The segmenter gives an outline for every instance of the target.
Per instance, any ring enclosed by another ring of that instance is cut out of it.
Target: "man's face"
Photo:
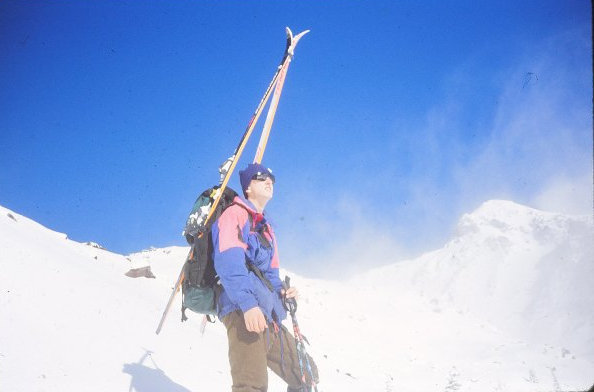
[[[267,175],[261,175],[259,176],[254,176],[250,183],[248,190],[248,194],[249,198],[261,198],[266,200],[270,200],[273,196],[274,183],[271,177]]]

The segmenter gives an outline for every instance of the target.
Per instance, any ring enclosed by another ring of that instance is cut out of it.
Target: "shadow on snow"
[[[137,363],[132,363],[124,364],[122,371],[125,373],[130,374],[131,378],[129,392],[133,391],[138,392],[191,392],[190,390],[181,385],[174,382],[166,375],[164,371],[159,368],[151,356],[152,352],[145,349],[145,353]],[[142,363],[149,357],[153,363],[154,368],[146,366]]]

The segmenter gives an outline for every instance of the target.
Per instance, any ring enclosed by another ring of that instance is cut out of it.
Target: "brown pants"
[[[287,383],[290,390],[300,390],[302,378],[297,353],[294,337],[285,327],[281,325],[282,331],[275,333],[273,324],[265,331],[261,333],[249,332],[246,328],[243,313],[238,310],[225,316],[222,320],[227,329],[229,349],[229,359],[233,384],[232,392],[266,392],[268,385],[267,366]],[[317,368],[312,358],[308,356],[314,377],[317,383],[318,377]],[[307,374],[305,362],[303,363],[304,373]],[[281,339],[282,341],[282,362],[281,359]]]

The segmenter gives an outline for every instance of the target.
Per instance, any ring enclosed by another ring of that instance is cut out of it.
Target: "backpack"
[[[230,188],[226,187],[220,200],[208,223],[204,223],[220,187],[216,186],[206,190],[198,197],[186,222],[186,226],[183,233],[191,247],[191,251],[184,265],[184,279],[181,284],[182,290],[182,322],[188,320],[184,310],[188,309],[197,313],[206,315],[208,320],[214,322],[213,317],[217,312],[218,297],[222,289],[214,267],[212,234],[211,229],[213,224],[221,215],[225,209],[235,204],[234,199],[238,194]],[[273,286],[257,267],[246,261],[246,267],[256,275],[270,291],[274,291]],[[258,231],[257,235],[261,243],[270,246],[262,232]],[[248,213],[250,224],[253,230],[253,216]]]
[[[237,193],[230,188],[226,187],[220,200],[208,223],[204,223],[220,187],[216,186],[206,190],[199,195],[187,220],[183,234],[191,248],[190,254],[184,265],[184,279],[181,284],[182,290],[182,321],[188,320],[184,310],[189,309],[194,312],[206,315],[209,320],[216,314],[216,305],[221,289],[214,266],[212,236],[211,229],[213,224],[220,216],[226,208],[232,205]]]

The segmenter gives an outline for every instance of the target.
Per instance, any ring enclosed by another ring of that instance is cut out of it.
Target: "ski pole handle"
[[[297,309],[297,303],[295,298],[287,298],[286,295],[286,291],[291,287],[290,284],[290,280],[289,276],[285,276],[285,280],[286,281],[282,282],[282,286],[285,291],[285,295],[283,297],[283,305],[286,311],[287,310],[290,314],[294,315]]]

